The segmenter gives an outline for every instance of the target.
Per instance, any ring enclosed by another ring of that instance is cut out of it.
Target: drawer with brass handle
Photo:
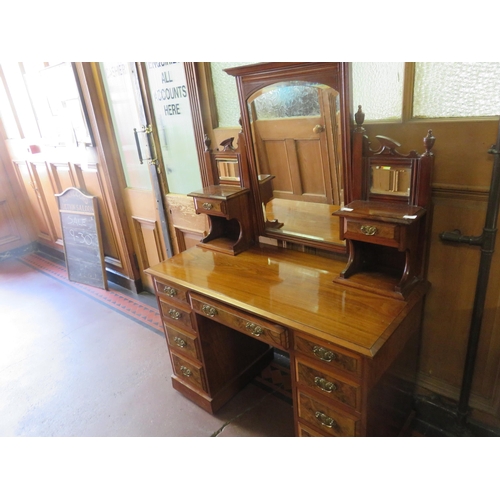
[[[159,280],[155,278],[155,288],[158,296],[163,297],[170,300],[187,304],[188,302],[187,293],[187,289],[183,287],[173,283],[163,280]]]
[[[356,410],[360,410],[361,404],[361,388],[359,384],[335,373],[320,370],[314,365],[309,363],[304,359],[297,358],[296,361],[296,374],[298,383],[332,400],[341,402]]]
[[[329,435],[344,437],[352,437],[360,434],[360,418],[343,412],[337,408],[325,404],[299,391],[298,394],[298,417],[305,423]]]
[[[362,366],[360,357],[353,353],[345,351],[338,347],[317,339],[311,338],[306,335],[297,332],[294,336],[295,349],[298,353],[302,353],[323,364],[331,368],[344,370],[355,375],[360,376]]]
[[[203,213],[223,216],[227,215],[226,204],[224,200],[220,200],[213,198],[206,198],[194,197],[194,202],[196,213]]]
[[[348,239],[359,240],[369,242],[373,242],[396,248],[400,246],[402,229],[401,225],[381,222],[377,221],[375,222],[371,221],[353,220],[346,216],[344,223],[344,237]]]
[[[165,323],[166,338],[169,346],[188,356],[201,361],[200,349],[197,337],[186,332],[182,332]]]
[[[282,348],[288,349],[288,332],[284,327],[269,322],[261,318],[256,317],[244,312],[213,300],[192,293],[191,296],[191,303],[194,311],[201,315],[209,318],[271,345]]]
[[[171,351],[172,366],[175,375],[183,383],[194,386],[205,391],[207,390],[202,366],[188,360]]]
[[[195,331],[194,327],[193,327],[191,310],[184,307],[179,304],[172,304],[171,302],[167,302],[160,297],[159,302],[162,316],[164,321],[171,324],[176,325],[181,328],[186,329],[189,331]]]

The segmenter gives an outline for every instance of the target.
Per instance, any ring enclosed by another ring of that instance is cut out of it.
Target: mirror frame
[[[351,140],[350,125],[351,121],[350,104],[351,100],[350,89],[351,89],[349,63],[345,62],[274,62],[270,63],[260,63],[224,69],[224,71],[236,79],[241,116],[242,131],[247,144],[253,144],[250,123],[247,101],[255,92],[267,86],[281,82],[294,81],[312,82],[329,86],[339,93],[341,118],[342,167],[344,202],[346,204],[352,201]],[[250,185],[245,187],[250,187],[253,196],[257,226],[256,240],[260,236],[296,243],[308,246],[345,254],[346,247],[331,242],[319,241],[302,237],[275,233],[266,231],[259,186],[257,164],[253,147],[247,147]]]

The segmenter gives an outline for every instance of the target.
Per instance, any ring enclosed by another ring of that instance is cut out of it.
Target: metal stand
[[[468,406],[480,334],[492,258],[494,250],[497,227],[497,222],[500,200],[500,125],[496,144],[487,152],[494,155],[494,162],[485,225],[482,234],[478,236],[463,236],[459,230],[440,233],[441,240],[458,243],[481,246],[481,256],[476,286],[476,290],[468,343],[460,397],[457,410],[458,426],[465,427],[468,411]]]

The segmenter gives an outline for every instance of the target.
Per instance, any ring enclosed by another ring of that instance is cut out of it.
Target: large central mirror
[[[344,242],[339,239],[338,217],[332,215],[346,199],[346,168],[349,163],[349,119],[346,95],[347,87],[346,65],[342,63],[265,63],[227,69],[228,74],[236,75],[242,113],[242,126],[249,148],[251,173],[261,235],[341,252],[345,251]]]

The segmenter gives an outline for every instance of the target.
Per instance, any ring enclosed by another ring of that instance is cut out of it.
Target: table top
[[[380,295],[333,282],[345,267],[344,261],[268,246],[255,246],[240,254],[233,256],[194,247],[150,268],[147,272],[151,275],[162,278],[284,326],[307,333],[335,343],[366,356],[373,357],[417,302],[427,291],[428,283],[420,284],[405,301]]]

